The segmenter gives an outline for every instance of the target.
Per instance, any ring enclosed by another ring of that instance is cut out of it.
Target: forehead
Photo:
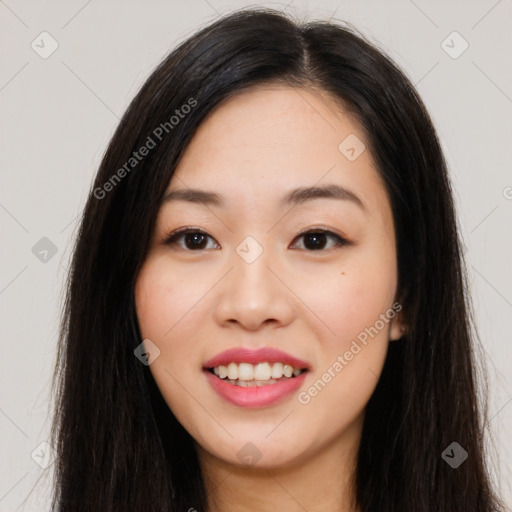
[[[383,183],[370,154],[365,136],[360,126],[341,104],[325,93],[316,90],[275,85],[265,85],[251,88],[235,95],[216,108],[201,124],[183,156],[167,190],[190,187],[218,191],[233,203],[253,204],[262,201],[278,203],[289,189],[299,187],[319,186],[325,183],[336,183],[349,189],[370,205],[386,199]],[[355,160],[352,153],[346,153],[347,144],[357,151]]]

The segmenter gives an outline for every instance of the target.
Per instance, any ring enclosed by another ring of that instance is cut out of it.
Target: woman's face
[[[137,314],[146,349],[156,345],[160,352],[149,368],[170,410],[198,444],[201,452],[235,465],[257,463],[259,467],[283,467],[304,461],[328,447],[353,447],[358,442],[364,411],[382,370],[389,340],[401,336],[395,300],[397,277],[394,227],[389,200],[358,125],[325,94],[291,87],[257,87],[229,99],[202,123],[169,183],[167,192],[180,192],[161,205],[151,247],[136,284]],[[189,227],[194,232],[169,238],[171,233]],[[328,187],[323,193],[292,191]],[[229,349],[243,349],[223,357],[212,359]],[[192,189],[208,192],[208,197],[192,193]],[[307,370],[294,377],[293,370]]]

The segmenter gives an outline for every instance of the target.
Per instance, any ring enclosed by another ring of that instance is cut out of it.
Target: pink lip
[[[280,401],[298,389],[303,383],[308,372],[304,372],[296,377],[287,379],[279,382],[258,387],[242,387],[231,384],[219,378],[205,368],[204,372],[209,382],[213,388],[223,399],[232,404],[240,407],[251,408],[260,408],[272,405]]]
[[[298,376],[280,381],[273,384],[268,384],[261,386],[243,387],[232,384],[214,375],[209,369],[222,365],[227,366],[230,362],[256,364],[265,362],[272,363],[279,362],[290,365],[296,368],[311,370],[311,366],[306,362],[274,348],[265,347],[255,350],[244,348],[234,348],[222,352],[206,362],[202,368],[211,386],[224,400],[236,406],[248,408],[259,408],[269,406],[278,402],[298,389],[303,383],[308,372],[304,372]]]
[[[206,362],[202,368],[213,368],[222,365],[227,366],[230,362],[256,364],[266,362],[272,363],[279,362],[290,365],[296,368],[311,370],[310,365],[306,362],[277,349],[268,347],[265,347],[255,350],[244,348],[234,348],[222,352]]]

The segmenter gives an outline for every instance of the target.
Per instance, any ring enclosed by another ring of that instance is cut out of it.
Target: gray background
[[[253,5],[242,1],[192,0],[185,2],[100,1],[48,2],[0,0],[0,107],[1,169],[0,214],[2,261],[0,268],[0,292],[2,355],[0,359],[0,511],[47,511],[51,469],[22,506],[22,502],[44,472],[41,466],[51,462],[51,449],[40,444],[47,439],[49,424],[49,386],[56,350],[56,339],[63,281],[69,265],[70,246],[93,176],[121,114],[152,69],[171,48],[205,24],[235,8]],[[490,424],[495,440],[490,460],[500,492],[511,505],[512,411],[512,273],[511,269],[512,159],[512,21],[510,0],[450,1],[438,2],[422,0],[380,1],[296,1],[259,4],[286,10],[300,18],[348,20],[390,54],[415,83],[437,126],[453,180],[462,234],[466,247],[476,318],[485,348],[490,387]],[[58,44],[57,50],[45,59],[39,55],[52,49],[49,37],[39,35],[46,30]],[[470,46],[460,55],[464,42],[451,34],[456,30]]]

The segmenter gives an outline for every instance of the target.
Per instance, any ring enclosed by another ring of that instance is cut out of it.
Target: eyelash
[[[183,236],[190,233],[204,235],[213,240],[213,238],[206,232],[200,229],[191,227],[186,227],[173,232],[166,236],[163,243],[170,246],[179,245],[177,241]],[[311,228],[299,234],[296,238],[300,238],[309,234],[324,234],[337,240],[336,246],[340,247],[353,245],[353,242],[336,234],[324,227],[320,227]],[[308,252],[324,252],[330,249],[323,249],[313,250],[303,249]],[[201,249],[193,250],[179,246],[183,249],[189,252],[198,252],[207,249]]]

